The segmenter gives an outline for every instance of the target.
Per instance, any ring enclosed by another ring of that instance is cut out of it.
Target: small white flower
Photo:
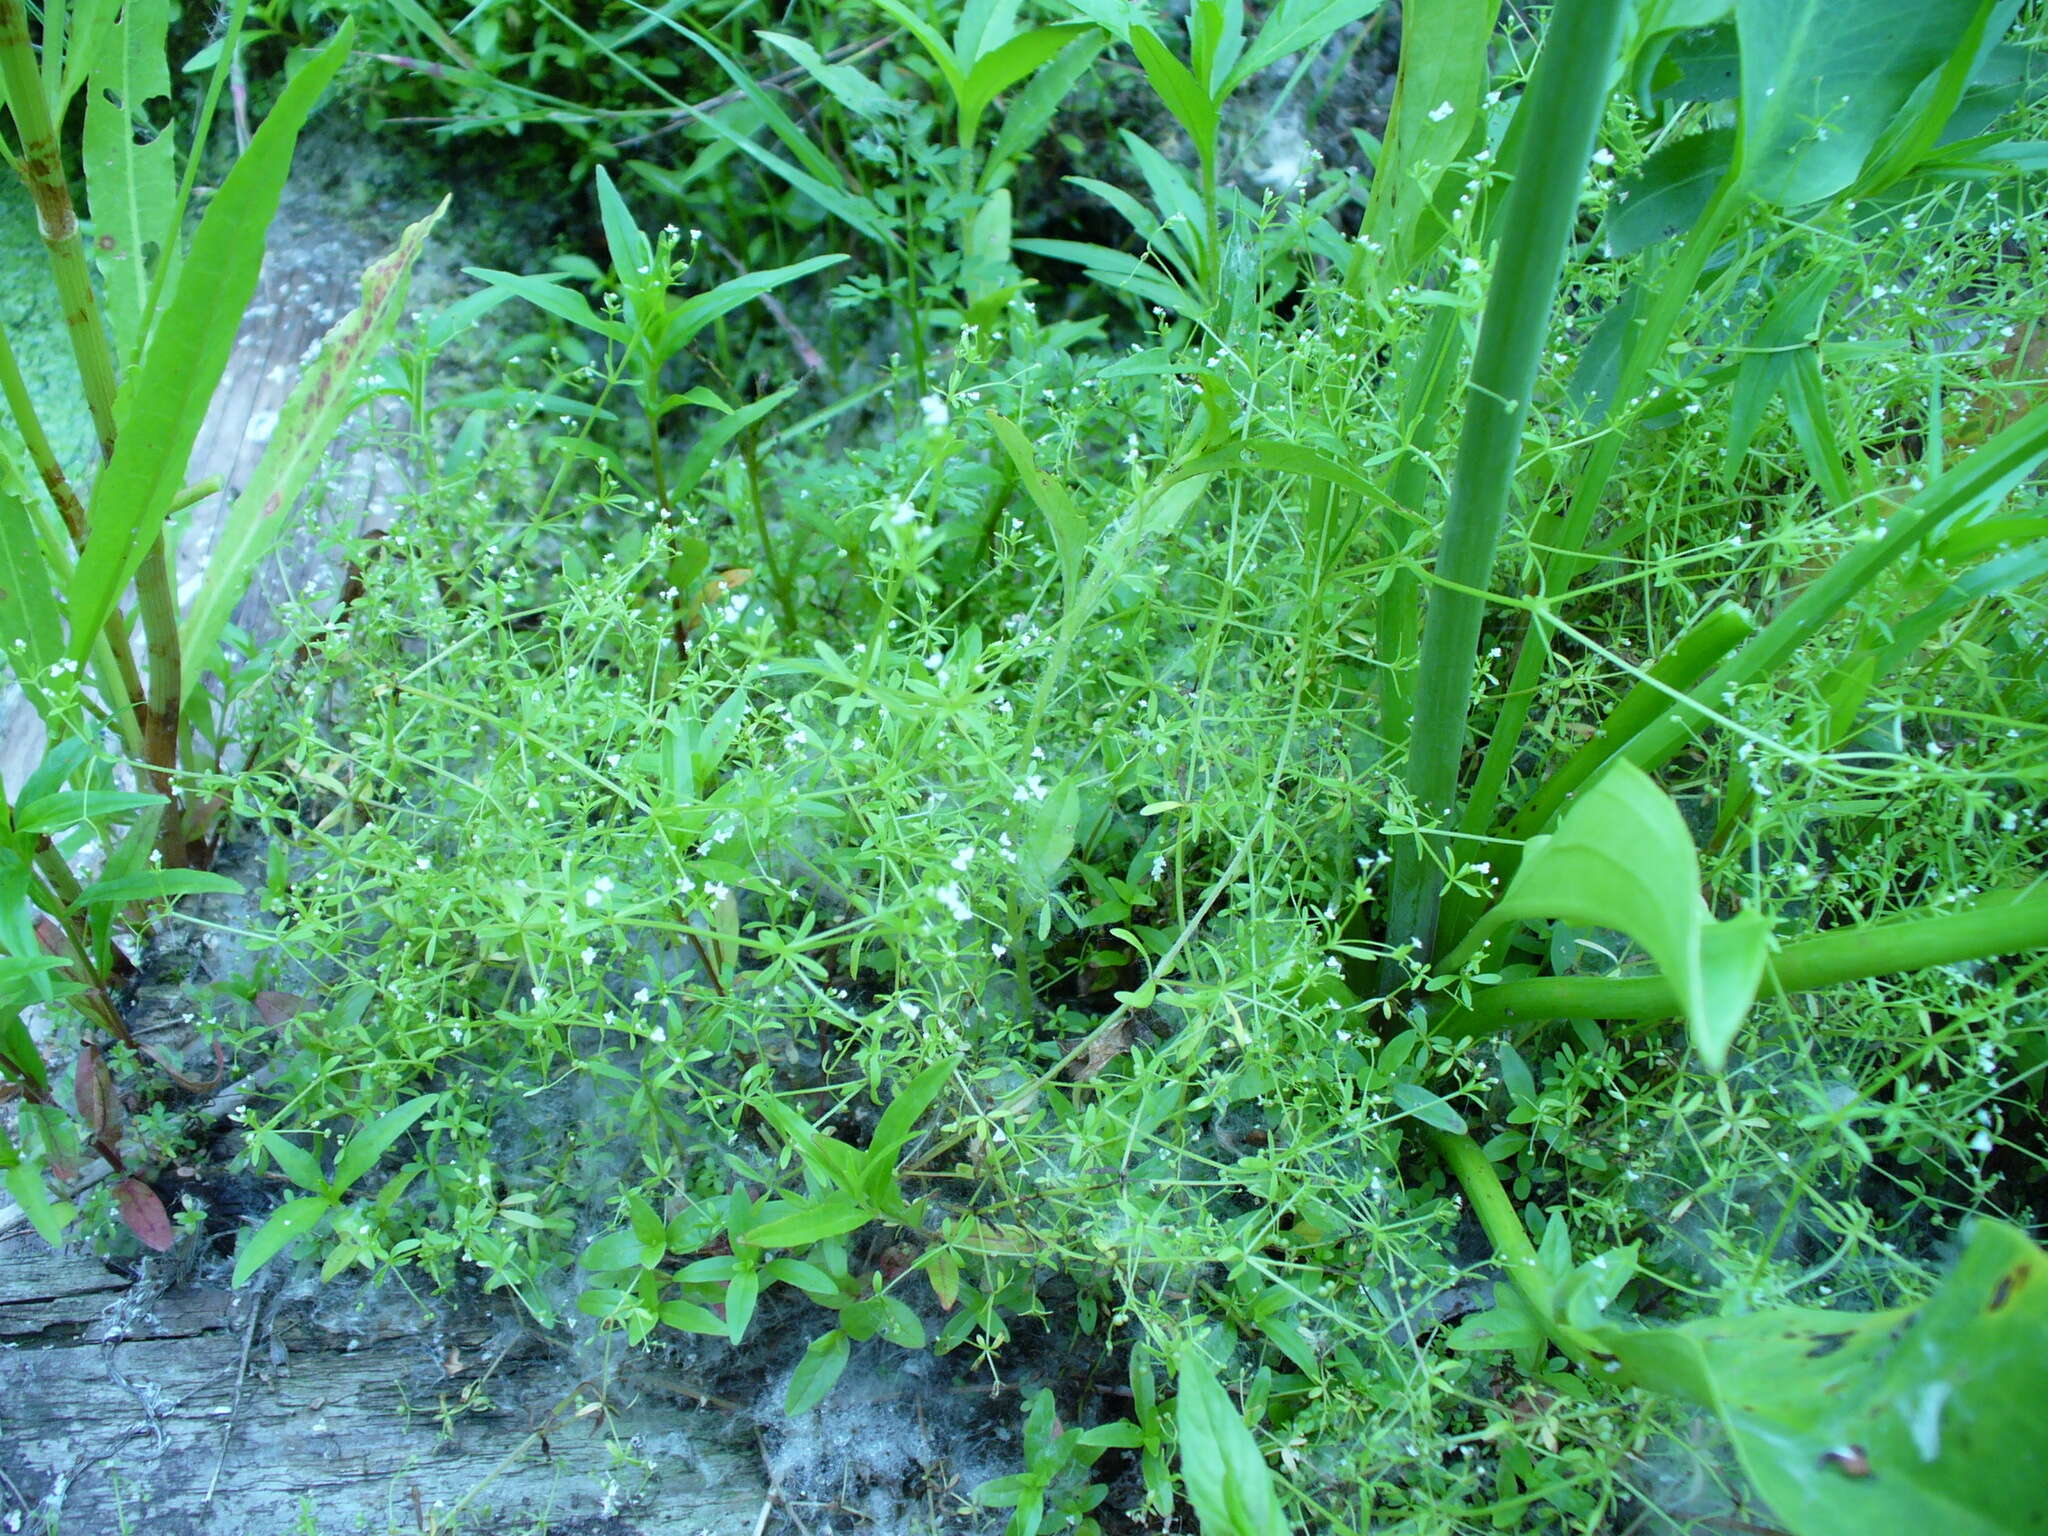
[[[975,850],[970,844],[960,848],[949,861],[952,868],[957,871],[964,872],[969,866],[975,856]]]
[[[1450,117],[1456,109],[1450,100],[1445,100],[1436,107],[1430,110],[1427,115],[1432,122],[1441,123]]]
[[[937,394],[927,394],[920,399],[919,406],[927,427],[935,429],[945,427],[950,422],[950,410],[945,400]]]

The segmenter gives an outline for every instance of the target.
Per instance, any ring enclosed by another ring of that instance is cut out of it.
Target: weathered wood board
[[[428,1313],[397,1287],[227,1289],[220,1276],[127,1279],[92,1258],[54,1253],[34,1233],[0,1238],[0,1529],[99,1536],[298,1536],[302,1533],[553,1532],[557,1536],[752,1536],[775,1528],[757,1446],[740,1422],[704,1405],[659,1362],[619,1349],[614,1370],[522,1326],[519,1313],[485,1298]]]

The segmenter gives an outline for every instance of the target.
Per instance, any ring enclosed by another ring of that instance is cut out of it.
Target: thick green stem
[[[1637,399],[1657,360],[1667,354],[1671,336],[1709,261],[1742,204],[1732,176],[1724,179],[1678,252],[1660,276],[1654,300],[1636,325],[1620,367],[1610,407],[1614,420],[1595,444],[1578,477],[1560,529],[1545,533],[1538,590],[1556,602],[1591,562],[1583,547],[1638,410]],[[1468,836],[1483,834],[1499,815],[1498,801],[1534,701],[1549,652],[1546,633],[1532,627],[1517,650],[1515,662],[1461,828]]]
[[[1463,1189],[1473,1211],[1494,1248],[1497,1260],[1557,1347],[1577,1364],[1591,1368],[1599,1353],[1578,1331],[1555,1319],[1552,1289],[1536,1251],[1498,1174],[1477,1143],[1468,1135],[1428,1129],[1426,1134]]]
[[[27,12],[20,0],[0,0],[0,77],[21,141],[21,172],[37,212],[40,229],[51,260],[65,323],[103,456],[111,459],[115,437],[115,382],[113,350],[96,300],[62,164],[56,130],[49,109],[28,28]]]
[[[1956,912],[1889,919],[1823,933],[1785,946],[1768,960],[1763,992],[1797,993],[1871,978],[2048,947],[2048,888],[1993,893]],[[1528,1028],[1561,1019],[1647,1020],[1678,1017],[1681,1008],[1674,990],[1663,976],[1635,978],[1549,977],[1502,983],[1479,991],[1470,1008],[1445,1019],[1445,1028],[1464,1034],[1485,1034],[1504,1027]]]
[[[1626,0],[1561,0],[1553,7],[1542,50],[1520,111],[1531,119],[1525,144],[1542,145],[1542,153],[1518,163],[1503,214],[1496,266],[1474,353],[1464,425],[1422,641],[1406,779],[1419,829],[1446,828],[1455,822],[1458,771],[1467,743],[1476,651],[1500,532],[1504,524],[1535,378],[1601,112]],[[1387,940],[1428,954],[1433,950],[1442,879],[1421,831],[1398,841]],[[1400,962],[1391,960],[1381,973],[1389,991],[1404,979]]]

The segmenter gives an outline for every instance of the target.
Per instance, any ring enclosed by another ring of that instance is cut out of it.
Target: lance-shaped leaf
[[[169,102],[170,82],[165,50],[169,8],[165,0],[129,0],[120,7],[113,37],[99,40],[92,65],[83,137],[83,156],[93,222],[91,250],[106,289],[107,310],[121,355],[132,356],[141,348],[154,263],[175,263],[176,166],[172,133],[158,130],[149,117],[152,102]]]
[[[394,249],[364,270],[361,304],[326,333],[318,356],[286,401],[264,455],[228,516],[182,630],[185,699],[199,688],[222,632],[257,563],[275,546],[285,529],[285,517],[307,485],[355,400],[354,384],[362,369],[386,343],[404,306],[409,275],[431,229],[449,205],[445,197],[432,213],[407,228]]]
[[[349,54],[354,24],[346,21],[334,41],[293,78],[207,207],[171,295],[152,332],[138,371],[125,382],[117,445],[93,489],[90,536],[73,575],[70,594],[70,654],[82,661],[161,531],[260,273],[264,232],[274,216],[300,131],[324,88]]]
[[[1603,1328],[1593,1335],[1632,1384],[1704,1405],[1722,1417],[1745,1469],[1779,1521],[1801,1536],[1999,1536],[2048,1528],[2048,1478],[2040,1475],[2041,1427],[2048,1413],[2048,1256],[2016,1228],[1988,1220],[1978,1222],[1956,1267],[1932,1296],[1917,1306],[1870,1314],[1792,1308],[1655,1329]]]
[[[1442,966],[1452,971],[1492,934],[1508,923],[1549,918],[1619,930],[1634,939],[1655,960],[1677,997],[1695,1047],[1711,1070],[1722,1069],[1730,1042],[1754,998],[1771,941],[1766,918],[1754,910],[1716,921],[1701,898],[1697,854],[1680,811],[1646,774],[1625,761],[1618,761],[1566,811],[1555,833],[1529,840],[1520,867],[1505,892]]]

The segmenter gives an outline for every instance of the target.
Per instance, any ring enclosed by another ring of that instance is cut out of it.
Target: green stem
[[[1542,145],[1542,154],[1519,163],[1503,212],[1496,266],[1474,353],[1465,419],[1421,648],[1406,779],[1419,829],[1453,824],[1459,769],[1466,745],[1478,638],[1538,366],[1601,112],[1626,0],[1561,0],[1553,7],[1544,45],[1519,113],[1531,118],[1526,143]],[[1442,877],[1420,831],[1397,841],[1388,940],[1433,952]],[[1399,959],[1388,960],[1381,981],[1391,991],[1404,977]]]
[[[28,29],[27,11],[20,0],[0,0],[0,79],[21,140],[20,172],[36,209],[41,233],[51,260],[67,332],[104,459],[111,459],[116,435],[114,354],[95,296],[60,155],[56,129],[49,110]]]
[[[1426,1128],[1428,1139],[1459,1182],[1503,1269],[1558,1349],[1582,1367],[1592,1368],[1600,1352],[1578,1331],[1556,1320],[1551,1286],[1532,1243],[1496,1170],[1471,1136]]]
[[[1583,547],[1639,408],[1635,402],[1656,361],[1667,353],[1671,336],[1709,261],[1742,204],[1732,174],[1723,180],[1677,254],[1662,273],[1653,302],[1637,325],[1621,364],[1609,408],[1615,419],[1596,443],[1578,477],[1560,529],[1547,535],[1538,588],[1556,602],[1591,562]],[[1549,654],[1547,633],[1532,628],[1517,649],[1515,662],[1461,828],[1468,836],[1481,834],[1497,819],[1499,798],[1539,689],[1539,681]]]
[[[1996,891],[1955,912],[1892,918],[1823,933],[1785,946],[1767,962],[1764,992],[1799,993],[1866,979],[2048,947],[2048,888]],[[1542,1023],[1563,1019],[1651,1020],[1678,1017],[1680,1004],[1667,978],[1655,975],[1635,978],[1546,977],[1502,983],[1477,993],[1471,1007],[1447,1018],[1444,1026],[1465,1034],[1485,1034],[1509,1026],[1527,1031]]]

